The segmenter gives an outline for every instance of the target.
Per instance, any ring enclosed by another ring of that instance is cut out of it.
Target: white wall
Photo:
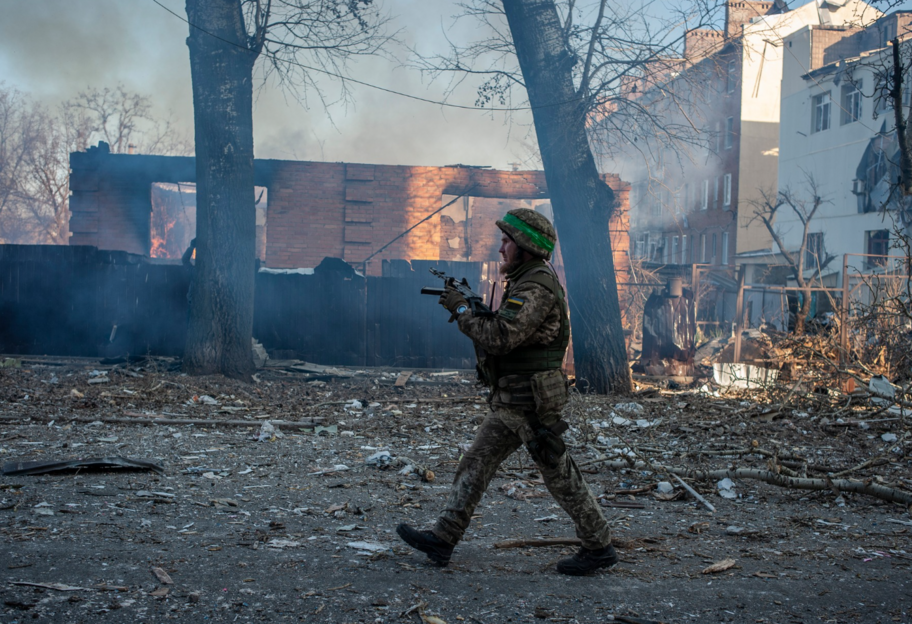
[[[833,80],[840,72],[802,79],[800,62],[791,63],[786,60],[783,84],[791,86],[783,93],[780,128],[779,192],[791,191],[796,197],[811,199],[808,177],[815,181],[824,203],[811,223],[809,232],[823,232],[826,252],[837,256],[826,273],[841,271],[843,253],[866,253],[866,232],[893,228],[890,220],[877,213],[858,213],[858,198],[852,192],[858,166],[870,141],[877,133],[886,119],[888,132],[891,128],[892,110],[880,114],[878,119],[873,119],[875,99],[863,97],[861,118],[857,121],[842,125],[841,90],[846,81],[844,75],[836,85]],[[801,242],[802,226],[788,207],[782,207],[777,217],[776,225],[788,250],[798,249]],[[813,96],[829,91],[832,97],[830,130],[813,133]],[[863,92],[870,95],[873,90],[874,78],[872,70],[855,65],[853,77],[862,81]],[[808,30],[801,30],[787,40],[794,50],[803,50],[808,38]],[[865,263],[863,258],[850,259],[850,266],[861,269]]]

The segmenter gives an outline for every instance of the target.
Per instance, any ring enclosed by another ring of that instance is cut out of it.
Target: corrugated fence
[[[181,356],[186,331],[189,273],[180,265],[154,263],[142,256],[81,246],[0,245],[0,352],[9,354],[114,357],[129,355]],[[475,365],[471,342],[458,332],[434,297],[420,295],[420,287],[442,285],[426,270],[432,266],[477,285],[483,272],[481,263],[421,261],[385,261],[382,277],[366,277],[350,272],[318,268],[313,275],[257,273],[254,335],[274,357],[302,359],[320,364],[430,368],[470,368]]]

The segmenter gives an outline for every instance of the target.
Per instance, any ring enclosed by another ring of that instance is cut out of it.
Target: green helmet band
[[[521,219],[509,213],[502,218],[503,222],[515,227],[527,236],[528,236],[531,242],[550,253],[554,250],[555,244],[546,237],[539,231]]]

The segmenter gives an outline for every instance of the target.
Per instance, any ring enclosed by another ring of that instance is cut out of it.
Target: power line
[[[266,53],[264,56],[278,63],[283,63],[357,84],[386,93],[417,101],[454,109],[491,112],[510,112],[529,111],[539,108],[550,108],[580,102],[584,98],[575,98],[562,102],[535,107],[530,106],[520,107],[481,107],[456,104],[423,97],[399,91],[339,74],[325,69],[309,66],[293,60],[280,58],[276,55]],[[172,15],[194,28],[226,44],[251,52],[247,47],[221,37],[194,24],[183,16],[175,12],[157,0],[151,1]]]

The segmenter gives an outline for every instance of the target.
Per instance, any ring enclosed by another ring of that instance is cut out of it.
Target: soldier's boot
[[[602,568],[608,568],[616,564],[619,560],[614,547],[610,545],[601,549],[591,550],[583,547],[575,554],[571,557],[564,558],[557,563],[557,571],[563,574],[578,576],[588,574]]]
[[[416,549],[427,554],[428,558],[441,567],[445,566],[449,563],[454,547],[454,546],[443,540],[430,531],[418,531],[407,524],[403,523],[397,526],[396,532],[407,544]]]

